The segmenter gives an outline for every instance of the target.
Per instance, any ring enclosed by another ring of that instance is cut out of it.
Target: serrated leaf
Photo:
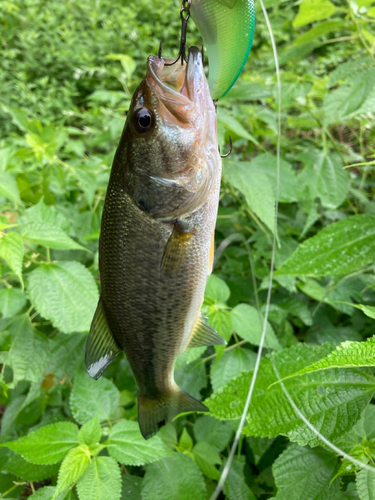
[[[34,493],[30,496],[27,498],[30,500],[51,500],[53,497],[56,488],[51,486],[46,486],[44,487],[39,489]],[[59,495],[58,496],[55,500],[74,500],[74,497],[70,496],[71,495],[68,496],[64,493],[63,493]]]
[[[80,500],[119,500],[121,496],[121,474],[120,469],[116,461],[110,457],[100,456],[92,459],[81,479],[78,481],[77,488],[78,495]]]
[[[375,216],[365,214],[350,217],[330,225],[311,238],[302,243],[287,261],[276,271],[275,276],[284,274],[318,276],[331,275],[344,275],[361,268],[374,260],[375,248]]]
[[[8,173],[4,172],[0,172],[0,196],[4,196],[9,199],[16,202],[20,202],[20,198],[17,183],[14,177]]]
[[[38,429],[30,434],[14,441],[1,444],[18,453],[31,463],[44,465],[53,464],[60,462],[72,448],[77,447],[78,429],[76,425],[70,422],[59,422]]]
[[[17,233],[13,232],[9,232],[2,235],[0,233],[0,257],[4,259],[12,270],[17,276],[23,285],[22,276],[22,265],[24,253],[24,249],[21,236]]]
[[[208,276],[206,285],[205,290],[205,297],[216,303],[225,303],[230,296],[230,290],[228,286],[224,280],[213,274]]]
[[[17,220],[20,226],[23,238],[29,241],[55,249],[66,250],[73,249],[88,250],[80,245],[67,235],[66,231],[69,229],[69,222],[61,213],[48,206],[42,201],[26,210],[24,214]]]
[[[8,328],[11,335],[11,342],[9,351],[5,353],[3,361],[5,365],[9,365],[13,370],[13,376],[15,384],[21,380],[36,382],[39,380],[49,360],[50,351],[47,339],[33,329],[30,319],[27,315],[17,316]],[[30,353],[38,353],[38,356],[30,355]]]
[[[194,426],[194,434],[198,442],[204,441],[213,446],[219,452],[223,450],[228,444],[233,433],[233,427],[229,422],[221,421],[206,415],[197,419],[197,420]]]
[[[40,481],[48,478],[58,473],[59,466],[57,464],[53,465],[44,465],[44,466],[33,464],[28,462],[18,454],[9,449],[4,448],[0,448],[0,467],[3,472],[8,472],[17,476],[26,481]]]
[[[64,261],[57,264],[46,264],[40,266],[28,275],[28,291],[31,302],[40,314],[51,321],[56,328],[65,333],[80,332],[88,331],[98,302],[98,291],[93,276],[81,263],[73,261]]]
[[[110,380],[103,377],[97,380],[92,379],[86,372],[78,370],[75,377],[72,391],[70,395],[70,407],[75,420],[81,424],[84,424],[97,415],[100,422],[108,419],[118,406],[120,394],[116,386]]]
[[[224,352],[220,360],[217,364],[214,361],[211,366],[211,382],[215,392],[220,388],[224,386],[243,371],[249,371],[254,369],[256,360],[256,353],[247,349],[244,349],[240,347],[235,348]]]
[[[15,315],[23,308],[27,301],[26,297],[24,293],[21,289],[15,288],[5,288],[0,290],[0,311],[4,318],[9,318]]]
[[[218,334],[228,342],[231,337],[233,330],[233,322],[232,317],[230,311],[222,308],[215,305],[213,305],[208,308],[207,313],[209,319],[208,321],[211,326],[218,332]]]
[[[307,447],[299,447],[295,445],[290,445],[275,461],[272,468],[277,488],[276,500],[317,500],[335,500],[339,494],[339,484],[338,479],[331,483],[337,463],[337,459],[335,455],[327,451],[320,448],[313,450]]]
[[[218,121],[222,123],[229,131],[231,131],[238,136],[246,139],[258,144],[257,140],[252,136],[236,118],[223,110],[221,107],[218,111],[217,117]]]
[[[98,415],[95,415],[92,419],[86,422],[81,428],[78,435],[78,442],[81,444],[85,444],[89,446],[99,442],[102,435],[102,430],[99,421]]]
[[[249,342],[254,345],[260,345],[263,325],[263,320],[262,316],[254,307],[247,304],[240,304],[233,308],[231,312],[233,322],[233,326],[236,333]],[[270,324],[267,322],[265,341],[265,346],[274,349],[279,349],[280,345],[276,337]]]
[[[235,458],[233,461],[226,481],[227,485],[224,491],[227,491],[228,496],[228,500],[256,500],[255,497],[248,486],[245,481],[243,469],[245,464],[245,458],[242,454],[241,456]]]
[[[299,318],[305,325],[310,326],[314,323],[310,311],[304,302],[303,302],[293,295],[282,301],[277,303],[278,306],[287,311],[293,315]]]
[[[179,447],[180,451],[191,450],[193,446],[193,441],[186,427],[184,428],[179,441]]]
[[[375,500],[375,467],[373,472],[366,469],[362,469],[358,474],[356,480],[357,488],[360,500]]]
[[[288,376],[287,378],[296,377],[306,373],[308,373],[335,368],[366,367],[371,366],[375,366],[375,336],[363,342],[346,341],[337,346],[335,350],[330,353],[324,358],[311,365],[307,366],[301,370]]]
[[[107,444],[109,454],[118,461],[126,465],[133,465],[137,466],[147,464],[171,455],[173,453],[157,435],[146,441],[141,434],[139,430],[139,426],[137,422],[129,421],[121,421],[113,426],[108,439]]]
[[[303,26],[310,23],[324,19],[332,15],[336,10],[335,5],[328,0],[302,0],[299,7],[299,11],[292,24],[294,27],[298,27]]]
[[[274,226],[274,213],[275,195],[270,181],[266,173],[258,167],[257,163],[247,162],[227,161],[224,166],[223,173],[224,178],[229,182],[244,195],[247,203],[250,208],[273,234]]]
[[[284,386],[296,406],[315,428],[330,440],[339,438],[351,429],[370,400],[375,390],[375,378],[368,373],[357,369],[333,369],[304,375],[299,378],[285,380]],[[302,445],[309,444],[313,446],[320,444],[319,438],[306,425],[291,405],[280,384],[272,385],[278,380],[273,364],[277,367],[281,378],[285,377],[324,357],[332,350],[332,345],[314,346],[299,343],[299,345],[273,353],[270,359],[264,358],[261,363],[253,395],[251,407],[247,417],[248,423],[243,432],[248,435],[267,437],[275,437],[280,434],[287,435],[289,439]],[[210,397],[205,403],[209,408],[212,415],[217,418],[234,419],[241,416],[252,378],[252,372],[242,374]]]
[[[349,175],[342,162],[338,156],[328,155],[322,152],[318,154],[314,163],[314,172],[316,176],[315,181],[310,186],[313,198],[319,197],[323,206],[330,209],[334,209],[341,205],[345,201],[349,186]]]
[[[90,459],[90,454],[87,445],[81,445],[69,451],[62,463],[59,471],[56,489],[53,498],[54,499],[62,492],[68,488],[82,476],[88,466]]]
[[[179,453],[151,464],[147,467],[145,476],[143,480],[142,493],[142,500],[206,500],[206,487],[202,473],[197,465],[188,457]]]

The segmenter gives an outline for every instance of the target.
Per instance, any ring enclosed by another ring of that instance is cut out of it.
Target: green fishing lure
[[[254,35],[255,21],[254,0],[192,0],[190,10],[191,15],[204,41],[208,53],[209,67],[209,86],[212,98],[216,100],[224,96],[231,88],[239,76],[246,62],[250,52]]]

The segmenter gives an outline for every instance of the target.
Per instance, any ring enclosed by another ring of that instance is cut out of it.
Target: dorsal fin
[[[220,345],[226,345],[227,343],[206,321],[206,316],[200,313],[195,324],[195,326],[187,348],[191,348],[203,346]]]
[[[110,329],[107,320],[101,298],[100,297],[98,304],[91,326],[87,340],[85,357],[86,369],[88,373],[92,378],[97,379],[100,377],[106,368],[115,358],[120,351],[121,350],[116,342]]]

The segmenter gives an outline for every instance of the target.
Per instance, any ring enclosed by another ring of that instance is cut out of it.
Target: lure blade
[[[253,0],[193,0],[190,8],[191,16],[197,26],[207,48],[209,64],[209,86],[212,98],[216,100],[224,96],[230,89],[238,78],[249,56],[253,40],[255,24],[255,9]]]

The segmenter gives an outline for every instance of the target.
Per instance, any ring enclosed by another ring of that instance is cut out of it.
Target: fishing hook
[[[171,66],[178,62],[181,58],[181,65],[188,62],[186,55],[186,44],[187,26],[190,15],[191,0],[183,0],[182,3],[180,13],[180,17],[182,25],[181,30],[180,47],[178,57],[171,63],[165,63],[165,66]],[[162,42],[160,42],[158,57],[161,58],[162,48]]]
[[[222,155],[221,156],[220,154],[221,158],[225,158],[229,156],[232,152],[233,147],[232,140],[231,136],[229,136],[229,143],[230,145],[229,150],[226,154]],[[220,152],[220,146],[218,147],[219,149],[219,154]]]

